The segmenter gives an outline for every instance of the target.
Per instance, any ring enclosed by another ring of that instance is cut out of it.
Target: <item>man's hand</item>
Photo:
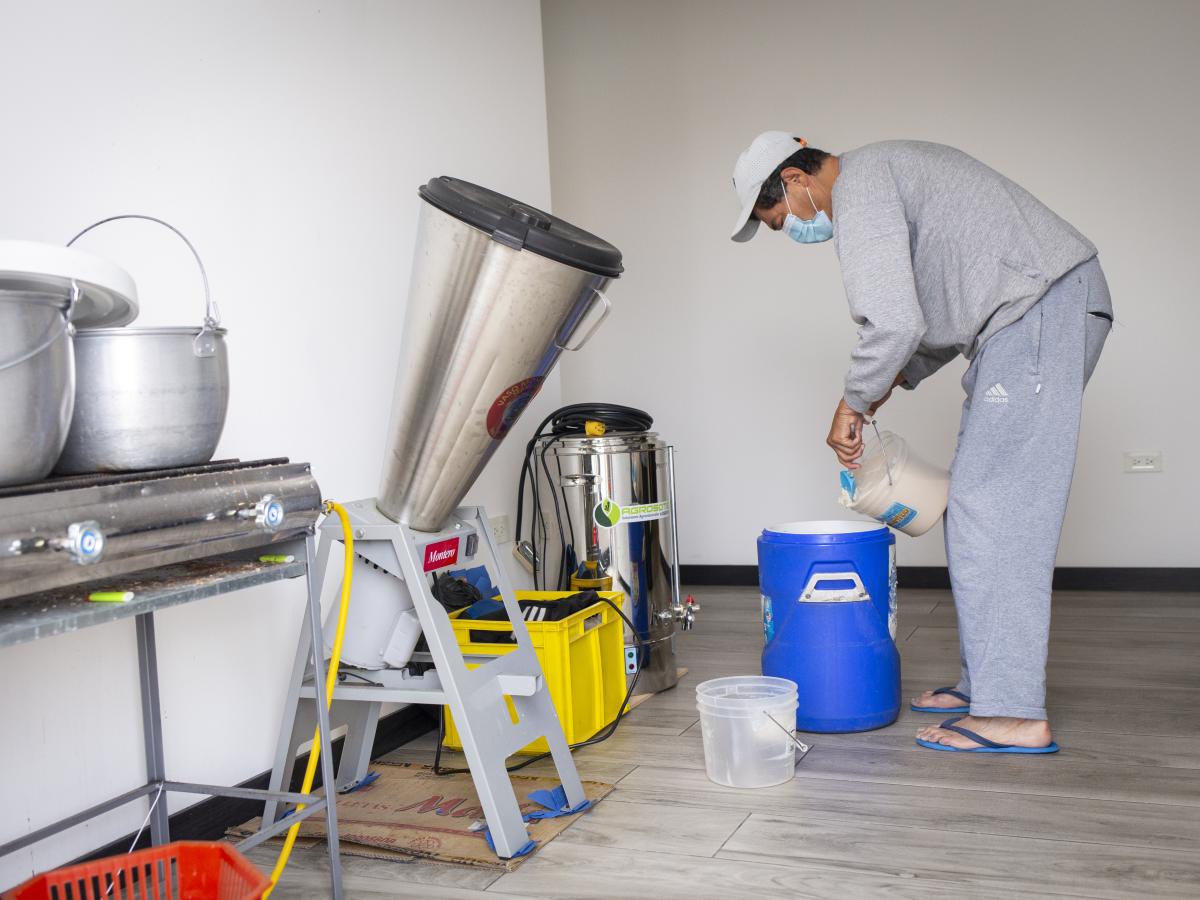
[[[843,399],[839,401],[827,439],[827,443],[834,451],[842,465],[849,470],[858,468],[857,459],[861,456],[863,448],[862,437],[863,415],[849,407]]]

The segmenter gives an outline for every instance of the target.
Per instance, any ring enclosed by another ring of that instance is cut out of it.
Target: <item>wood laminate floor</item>
[[[761,641],[758,593],[752,588],[699,588],[695,592],[703,608],[697,629],[676,639],[680,662],[691,670],[677,689],[658,695],[633,712],[609,742],[576,753],[580,775],[616,783],[617,791],[516,871],[508,874],[436,864],[344,860],[349,898],[674,898],[1031,897],[1200,897],[1200,594],[1063,592],[1055,594],[1049,670],[1051,722],[1063,752],[1041,757],[936,753],[913,743],[916,727],[937,718],[905,711],[890,728],[864,734],[811,737],[814,748],[786,786],[739,791],[712,784],[705,776],[693,687],[709,677],[757,673]],[[900,591],[904,697],[956,680],[957,638],[952,600],[946,591]],[[328,896],[322,847],[297,851],[275,900]],[[399,750],[390,758],[429,762],[433,744],[428,735]],[[253,859],[266,867],[274,851],[259,849]],[[528,771],[552,771],[542,763]]]

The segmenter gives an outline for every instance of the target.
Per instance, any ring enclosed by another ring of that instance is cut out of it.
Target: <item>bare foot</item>
[[[947,693],[935,694],[932,690],[928,690],[912,700],[913,705],[920,707],[926,707],[940,709],[960,709],[966,704],[959,698]]]
[[[1020,747],[1039,748],[1049,746],[1053,741],[1050,726],[1046,720],[1025,719],[1006,717],[984,717],[964,716],[956,725],[972,731],[994,742]],[[966,750],[975,749],[981,746],[978,742],[952,731],[935,726],[927,726],[917,732],[918,739]]]

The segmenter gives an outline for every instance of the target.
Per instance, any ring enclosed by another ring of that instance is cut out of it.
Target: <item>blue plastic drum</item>
[[[818,521],[789,523],[764,530],[757,542],[764,636],[762,674],[792,680],[798,685],[797,730],[812,732],[857,732],[883,727],[895,721],[900,710],[900,659],[895,643],[896,619],[895,537],[887,527],[874,522]]]

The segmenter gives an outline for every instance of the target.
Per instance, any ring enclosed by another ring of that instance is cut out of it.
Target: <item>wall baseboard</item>
[[[1055,570],[1053,587],[1060,590],[1200,592],[1200,567],[1161,568],[1139,567],[1060,567]],[[758,586],[758,571],[755,565],[686,565],[681,565],[681,580],[686,586]],[[924,589],[950,589],[950,582],[947,568],[943,566],[899,566],[897,576],[901,587]]]
[[[217,840],[223,838],[228,828],[262,814],[262,802],[221,797],[213,797],[193,805],[170,816],[169,823],[171,840]],[[372,751],[372,759],[384,755],[435,728],[437,720],[419,705],[410,705],[380,719]],[[78,863],[129,852],[135,832],[131,833],[74,861]],[[241,783],[237,787],[267,789],[271,772],[267,771]],[[308,759],[308,753],[298,756],[291,791],[298,791]],[[344,738],[337,738],[332,743],[335,768],[340,759]],[[151,846],[148,828],[139,839],[137,849]],[[321,787],[319,768],[315,787]]]

